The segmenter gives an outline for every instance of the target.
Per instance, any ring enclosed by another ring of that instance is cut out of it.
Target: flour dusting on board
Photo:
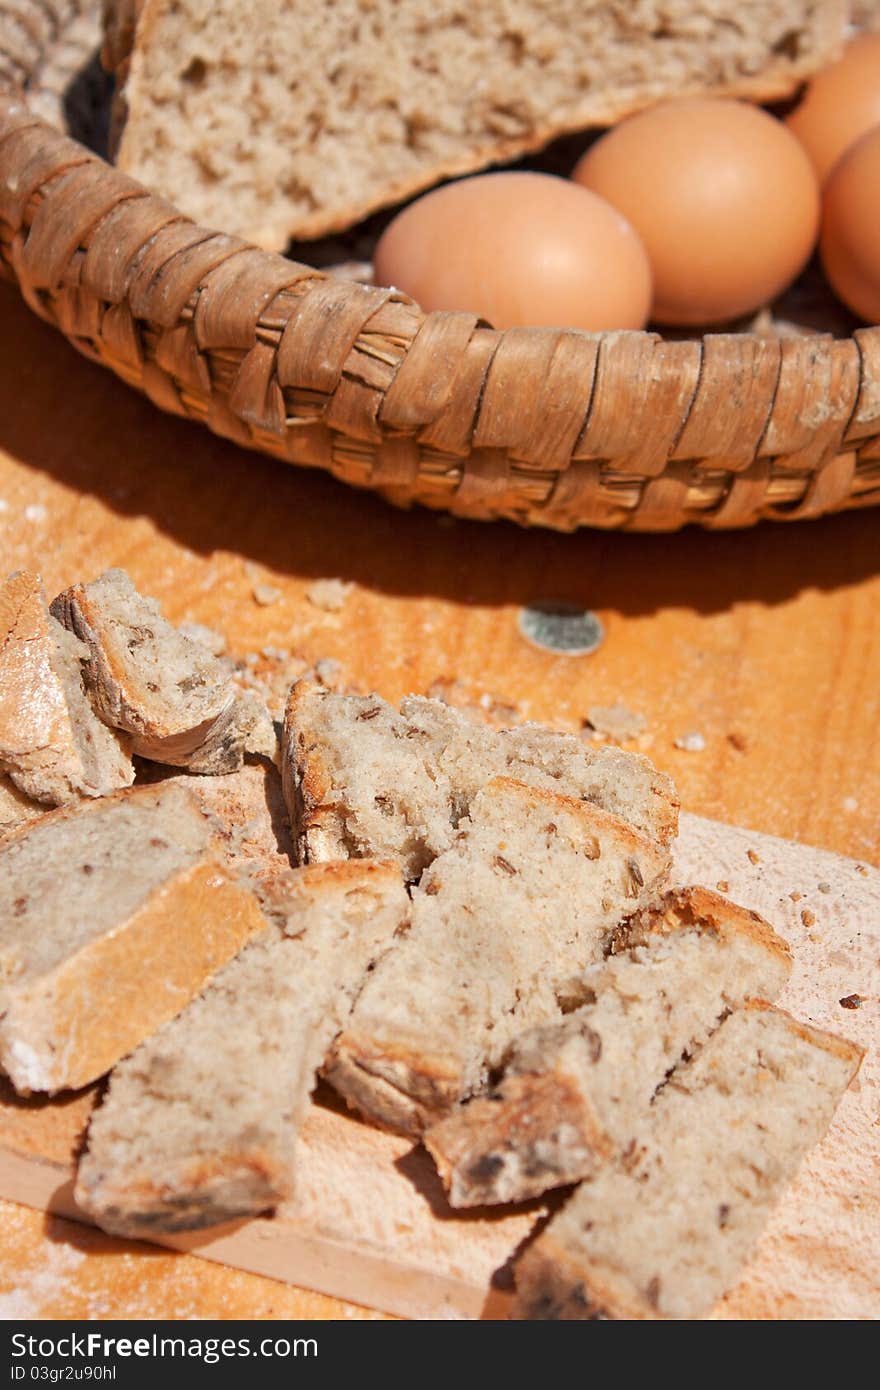
[[[48,1307],[64,1297],[86,1258],[84,1252],[70,1245],[47,1240],[42,1243],[38,1255],[38,1263],[22,1271],[15,1286],[0,1293],[0,1320],[7,1321],[45,1318]]]

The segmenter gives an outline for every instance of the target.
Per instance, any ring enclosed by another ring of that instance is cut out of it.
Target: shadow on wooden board
[[[508,523],[456,522],[418,507],[404,514],[373,495],[351,489],[329,477],[241,450],[199,426],[164,414],[105,370],[81,358],[60,334],[31,314],[12,286],[0,285],[0,448],[78,491],[95,495],[121,516],[148,514],[161,530],[200,554],[227,549],[276,570],[306,577],[335,574],[391,594],[431,595],[479,604],[523,603],[543,594],[631,615],[685,604],[710,613],[753,598],[778,604],[806,586],[828,590],[853,584],[879,570],[878,517],[869,510],[788,526],[767,524],[739,533],[706,533],[693,528],[669,536],[644,536],[584,531],[573,535],[522,529]]]

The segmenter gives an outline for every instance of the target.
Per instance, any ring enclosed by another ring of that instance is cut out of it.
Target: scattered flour
[[[22,1271],[14,1288],[0,1294],[0,1321],[24,1320],[45,1318],[48,1306],[63,1298],[67,1288],[86,1258],[85,1253],[68,1244],[47,1240],[41,1244],[38,1253],[39,1267]]]

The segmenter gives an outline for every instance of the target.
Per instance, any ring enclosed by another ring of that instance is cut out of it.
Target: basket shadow
[[[787,527],[764,525],[742,532],[708,533],[692,527],[672,535],[639,535],[584,530],[572,536],[500,523],[459,522],[419,507],[403,513],[372,494],[351,489],[327,475],[297,468],[242,450],[193,423],[167,416],[102,368],[81,358],[60,334],[34,316],[10,285],[0,287],[0,448],[78,492],[94,495],[119,516],[148,515],[160,530],[201,555],[225,549],[280,572],[307,578],[336,575],[388,594],[431,596],[484,605],[522,603],[549,596],[627,615],[639,615],[681,605],[709,614],[748,600],[779,604],[806,587],[833,591],[880,571],[876,518],[866,510]]]

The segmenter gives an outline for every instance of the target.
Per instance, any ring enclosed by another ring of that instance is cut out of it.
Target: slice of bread
[[[104,722],[131,735],[133,751],[141,757],[210,774],[233,771],[242,764],[246,751],[273,756],[276,741],[267,712],[255,696],[238,694],[225,667],[202,645],[178,630],[161,615],[157,601],[140,595],[125,572],[114,568],[87,585],[77,584],[54,599],[51,612],[87,646],[85,678],[93,705]]]
[[[197,1228],[266,1210],[293,1194],[297,1136],[324,1052],[343,1024],[367,970],[405,923],[409,906],[398,868],[394,865],[373,862],[316,866],[280,875],[266,904],[273,924],[210,982],[203,995],[116,1068],[103,1104],[93,1116],[76,1186],[76,1199],[105,1230],[131,1235]]]
[[[417,1135],[465,1097],[483,1089],[517,1033],[560,1018],[562,994],[585,965],[598,959],[621,918],[657,901],[666,872],[666,853],[657,844],[592,804],[499,778],[476,795],[451,847],[434,861],[413,892],[411,929],[373,972],[334,1051],[326,1074],[350,1103],[383,1124]]]
[[[408,879],[416,879],[435,856],[448,849],[475,796],[492,778],[505,777],[589,802],[629,822],[638,831],[666,846],[677,831],[678,803],[671,781],[642,757],[610,747],[592,747],[573,736],[530,725],[500,732],[471,721],[460,711],[437,700],[409,697],[398,712],[378,696],[361,697],[334,693],[307,679],[294,684],[287,705],[282,742],[282,778],[297,852],[302,862],[376,855],[396,858]]]
[[[853,1044],[800,1023],[782,1012],[757,1004],[731,1014],[687,1067],[682,1068],[659,1094],[642,1139],[621,1162],[609,1162],[579,1188],[522,1256],[515,1268],[519,1314],[538,1319],[633,1318],[637,1319],[696,1318],[704,1315],[735,1282],[772,1209],[809,1150],[820,1140],[861,1061],[861,1050]]]
[[[648,0],[628,5],[602,0],[486,0],[468,5],[449,0],[318,0],[311,5],[265,0],[110,0],[106,59],[116,70],[120,87],[118,164],[208,226],[244,235],[271,249],[283,249],[289,236],[314,237],[351,224],[366,214],[440,180],[535,150],[562,133],[604,124],[665,97],[703,92],[765,100],[791,95],[805,77],[827,63],[839,51],[844,19],[843,0],[697,0],[687,4]]]
[[[50,616],[39,575],[18,570],[0,588],[0,768],[25,797],[51,805],[70,804],[84,797],[96,797],[130,785],[134,778],[129,738],[107,728],[95,715],[83,689],[83,666],[88,650]]]
[[[700,887],[669,892],[661,907],[634,918],[616,954],[573,979],[569,988],[570,1013],[560,1022],[535,1029],[516,1039],[505,1061],[505,1074],[486,1096],[475,1098],[426,1133],[425,1139],[454,1207],[522,1201],[590,1175],[609,1157],[639,1140],[649,1107],[670,1074],[703,1044],[724,1017],[751,997],[775,1001],[790,975],[791,957],[787,945],[757,916]]]
[[[137,789],[52,812],[14,832],[0,846],[0,1063],[20,1093],[82,1087],[104,1073],[165,1021],[173,1017],[264,923],[255,898],[232,880],[216,859],[212,825],[180,786]]]

